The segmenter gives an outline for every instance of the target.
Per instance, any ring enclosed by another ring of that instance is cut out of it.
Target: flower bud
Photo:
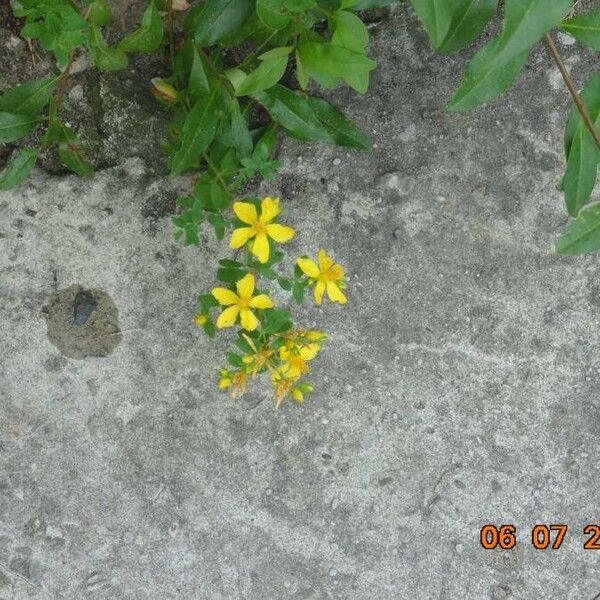
[[[177,91],[171,84],[164,80],[159,78],[153,78],[151,81],[151,91],[154,96],[159,99],[165,102],[169,103],[173,103],[177,101],[178,96]]]
[[[171,7],[173,11],[183,11],[187,10],[192,6],[186,1],[188,0],[170,0],[171,2]]]
[[[198,314],[194,319],[194,321],[196,325],[201,326],[205,325],[208,321],[208,317],[207,316],[202,314]]]

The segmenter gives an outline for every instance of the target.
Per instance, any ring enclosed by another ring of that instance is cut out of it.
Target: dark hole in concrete
[[[80,289],[77,293],[74,300],[74,312],[73,321],[75,325],[81,326],[86,324],[91,314],[97,307],[97,303],[92,293],[88,290]]]
[[[93,289],[85,289],[79,285],[74,285],[57,292],[53,295],[47,305],[41,309],[46,321],[49,340],[56,346],[63,356],[76,359],[82,359],[93,356],[98,357],[106,356],[113,352],[122,339],[118,318],[118,310],[111,298],[103,290]]]

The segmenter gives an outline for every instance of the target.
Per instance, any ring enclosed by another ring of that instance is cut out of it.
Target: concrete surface
[[[287,221],[299,230],[289,250],[296,255],[326,247],[350,272],[349,305],[301,308],[302,323],[323,327],[332,338],[314,368],[315,394],[303,407],[289,402],[276,412],[267,396],[255,391],[235,401],[215,389],[225,339],[212,343],[193,324],[196,295],[214,284],[215,257],[228,254],[209,231],[201,248],[186,248],[175,242],[167,210],[153,205],[170,186],[146,161],[134,157],[87,180],[37,171],[22,190],[0,196],[0,599],[216,600],[221,599],[523,599],[592,600],[600,591],[600,552],[583,550],[583,525],[600,522],[598,497],[600,266],[597,257],[560,258],[552,247],[568,221],[557,184],[562,174],[562,131],[568,99],[542,47],[534,52],[517,86],[507,97],[472,113],[452,116],[443,112],[470,52],[450,57],[435,56],[407,7],[399,4],[385,21],[373,24],[373,52],[381,65],[365,98],[344,90],[333,97],[371,133],[377,147],[371,156],[332,147],[285,143],[281,177],[262,191],[282,194]],[[43,307],[72,285],[104,292],[116,307],[123,340],[105,357],[67,358],[49,341]],[[519,542],[513,550],[484,551],[479,545],[479,529],[486,523],[517,525]],[[560,550],[533,550],[529,540],[533,524],[560,522],[571,527]],[[561,46],[579,83],[593,67],[591,56],[561,37]]]

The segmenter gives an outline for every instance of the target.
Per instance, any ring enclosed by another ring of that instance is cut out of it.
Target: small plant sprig
[[[314,287],[315,302],[321,305],[325,292],[332,302],[347,304],[347,298],[344,292],[346,286],[344,269],[323,250],[319,251],[318,264],[306,256],[297,259],[292,277],[281,276],[274,268],[285,256],[276,246],[290,241],[295,235],[295,229],[277,222],[280,212],[279,198],[267,197],[263,199],[249,198],[233,203],[234,217],[227,221],[231,226],[230,248],[238,254],[243,252],[245,260],[223,259],[216,277],[228,287],[214,287],[211,292],[199,297],[200,311],[194,320],[212,338],[217,330],[239,326],[235,343],[239,352],[228,352],[227,357],[230,367],[220,370],[219,388],[230,390],[233,398],[244,394],[249,380],[267,371],[274,389],[275,406],[279,407],[287,396],[298,402],[303,402],[307,394],[313,391],[313,385],[302,378],[311,372],[310,363],[319,353],[327,337],[325,333],[318,330],[296,328],[289,310],[276,308],[274,302],[266,292],[256,288],[261,277],[278,283],[281,288],[292,293],[298,303],[302,303],[307,287]],[[221,310],[215,322],[211,312]]]

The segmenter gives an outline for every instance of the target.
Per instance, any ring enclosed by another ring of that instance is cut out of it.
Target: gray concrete
[[[349,153],[339,148],[286,143],[281,151],[285,165],[278,180],[261,191],[282,194],[287,221],[299,230],[289,250],[296,255],[326,246],[350,273],[349,306],[302,307],[300,321],[327,329],[332,339],[313,369],[316,393],[303,407],[289,402],[276,412],[266,394],[254,390],[235,401],[215,389],[225,338],[212,344],[193,324],[195,295],[213,286],[216,257],[228,254],[209,231],[201,249],[176,244],[163,197],[171,185],[139,157],[102,171],[90,181],[38,171],[22,190],[0,196],[0,599],[346,599],[592,599],[600,590],[600,555],[583,549],[583,525],[600,521],[597,498],[598,477],[600,268],[597,257],[560,258],[552,247],[568,221],[557,185],[562,173],[562,131],[568,99],[542,47],[534,52],[516,88],[505,98],[470,114],[450,115],[443,112],[470,52],[451,57],[435,56],[409,10],[401,5],[373,28],[373,52],[381,65],[365,98],[344,90],[333,97],[372,135],[377,147],[372,155]],[[105,292],[117,307],[122,340],[106,357],[67,358],[49,341],[43,309],[59,291],[76,285]],[[516,524],[520,541],[512,551],[483,551],[478,542],[479,528],[486,522]],[[534,523],[568,523],[570,530],[560,550],[534,551],[528,540]],[[591,56],[562,39],[562,47],[579,82],[590,69]]]

